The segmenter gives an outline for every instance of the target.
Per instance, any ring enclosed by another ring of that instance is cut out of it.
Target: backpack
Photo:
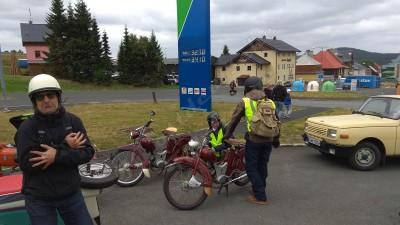
[[[255,110],[253,104],[250,104],[253,112],[253,115],[250,122],[250,126],[251,130],[250,133],[259,136],[263,137],[272,138],[279,136],[280,133],[281,123],[276,117],[274,108],[272,100],[258,100],[256,109]],[[253,101],[255,100],[250,100]]]

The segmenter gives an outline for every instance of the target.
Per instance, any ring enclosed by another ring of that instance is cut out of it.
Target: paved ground
[[[325,158],[316,151],[305,147],[283,148],[272,151],[268,183],[269,204],[265,206],[253,205],[244,200],[247,195],[249,186],[241,188],[231,185],[228,198],[225,193],[212,195],[198,209],[191,211],[180,211],[172,207],[165,198],[162,189],[162,176],[144,180],[135,187],[125,188],[114,186],[105,190],[99,197],[99,201],[103,225],[113,225],[135,224],[142,225],[171,225],[185,225],[189,224],[196,225],[232,225],[263,224],[284,225],[288,224],[305,225],[335,225],[339,224],[366,225],[389,225],[400,224],[400,197],[398,173],[400,166],[400,159],[391,159],[387,165],[371,172],[362,172],[349,169],[345,161]]]
[[[66,104],[90,103],[91,102],[118,102],[141,101],[152,101],[152,92],[155,91],[158,101],[174,101],[179,98],[178,89],[136,89],[134,90],[108,91],[69,91],[64,93],[63,96]],[[302,106],[327,107],[329,108],[334,107],[339,107],[358,108],[363,101],[330,101],[298,100],[294,100],[292,104]],[[0,108],[6,107],[10,109],[21,108],[30,108],[31,104],[25,93],[15,93],[11,94],[8,94],[5,101],[1,95],[0,100]],[[237,95],[233,96],[228,95],[228,87],[224,86],[212,86],[213,101],[218,102],[238,102],[242,96],[243,88],[239,86]],[[361,92],[366,94],[369,96],[379,94],[394,94],[396,89],[386,89],[380,88],[378,89],[362,89]]]

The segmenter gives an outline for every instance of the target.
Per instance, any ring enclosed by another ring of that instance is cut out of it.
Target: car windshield
[[[400,118],[400,99],[385,97],[372,97],[367,100],[356,113],[371,115],[388,118],[392,119],[396,119],[396,120]]]

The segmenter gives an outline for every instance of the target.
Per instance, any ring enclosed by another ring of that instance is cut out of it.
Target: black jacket
[[[86,134],[86,131],[80,119],[76,115],[66,112],[62,106],[57,114],[49,116],[44,116],[37,112],[33,117],[22,123],[17,132],[15,139],[17,150],[17,157],[19,165],[23,172],[23,182],[22,193],[44,199],[57,199],[65,197],[75,193],[80,190],[80,178],[77,166],[87,162],[93,157],[94,151]],[[29,152],[33,150],[43,150],[39,144],[46,144],[53,147],[57,150],[54,163],[44,170],[40,167],[32,167],[32,163],[28,160],[34,155]],[[87,140],[84,145],[84,148],[78,149],[70,149],[68,145],[64,140],[66,135],[72,132],[77,132],[79,131],[83,132]]]
[[[278,101],[283,102],[285,98],[287,95],[287,91],[285,87],[281,85],[278,85],[274,87],[272,92],[273,98],[274,101]]]

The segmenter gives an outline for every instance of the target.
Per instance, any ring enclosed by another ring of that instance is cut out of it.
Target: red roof
[[[329,50],[327,51],[321,51],[317,54],[313,56],[314,59],[321,63],[322,69],[336,69],[345,68],[345,64],[344,66],[339,59],[330,51]]]

